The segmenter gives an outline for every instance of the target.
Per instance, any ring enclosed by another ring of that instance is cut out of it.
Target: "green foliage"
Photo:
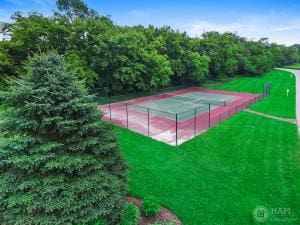
[[[84,81],[86,86],[89,87],[93,87],[93,85],[96,81],[98,77],[97,78],[97,74],[88,67],[86,62],[74,51],[68,51],[65,53],[65,57],[68,64],[69,69],[75,72],[79,79]]]
[[[8,75],[13,73],[13,66],[12,61],[6,51],[0,47],[0,89],[4,88],[6,84],[5,79],[6,77],[7,79]]]
[[[193,38],[184,33],[174,30],[167,26],[159,28],[151,26],[147,27],[139,26],[132,27],[115,25],[109,17],[101,16],[80,0],[57,0],[58,11],[48,17],[36,12],[32,12],[25,16],[20,13],[13,14],[12,21],[1,23],[0,35],[6,38],[0,42],[1,53],[0,57],[5,59],[0,67],[0,76],[2,67],[7,75],[15,77],[22,72],[22,66],[28,56],[38,52],[46,52],[50,50],[55,50],[60,54],[65,55],[70,67],[75,70],[80,78],[85,81],[87,87],[100,88],[106,87],[111,95],[149,90],[153,88],[166,87],[170,85],[198,84],[208,80],[239,75],[255,75],[265,73],[275,67],[289,65],[300,62],[300,45],[286,46],[268,42],[265,38],[258,41],[248,40],[233,33],[208,32],[203,34],[201,38]]]
[[[172,70],[169,62],[167,57],[163,55],[161,55],[156,52],[152,52],[148,57],[147,61],[148,69],[149,67],[147,74],[151,77],[150,86],[152,88],[157,88],[164,87],[169,85],[171,80]]]
[[[164,222],[156,222],[153,224],[147,224],[150,225],[176,225],[176,223],[174,222],[162,221]]]
[[[90,222],[84,223],[79,223],[81,222],[77,223],[74,223],[74,225],[105,225],[108,224],[103,221],[104,220],[99,220],[98,219],[94,220]]]
[[[56,1],[57,7],[60,11],[66,11],[70,16],[75,15],[81,17],[82,17],[87,14],[88,14],[88,8],[86,4],[83,1],[79,0],[58,0]]]
[[[55,224],[86,223],[101,218],[112,224],[118,221],[123,204],[122,198],[126,190],[126,176],[127,166],[122,157],[111,126],[98,119],[101,117],[93,101],[81,83],[77,81],[73,72],[69,71],[61,56],[54,53],[46,55],[38,55],[30,59],[26,66],[27,74],[20,79],[15,81],[8,91],[1,93],[6,109],[2,116],[3,120],[0,125],[0,131],[3,135],[4,140],[0,142],[0,183],[0,224]]]
[[[125,203],[121,213],[121,217],[119,225],[137,225],[139,220],[140,220],[140,214],[138,208],[133,204],[129,203]]]
[[[189,52],[188,56],[187,57],[187,69],[189,76],[188,74],[188,79],[191,79],[198,82],[203,81],[204,81],[209,71],[209,64],[210,60],[208,56],[202,56],[197,52]]]
[[[60,11],[65,13],[69,18],[69,19],[74,20],[75,18],[79,18],[81,19],[91,15],[92,15],[96,14],[94,10],[90,10],[86,4],[83,1],[79,0],[57,0],[56,2],[57,6]]]
[[[159,213],[160,209],[160,207],[159,203],[156,198],[152,196],[149,196],[144,198],[143,203],[141,207],[141,211],[143,215],[148,217],[155,216]]]

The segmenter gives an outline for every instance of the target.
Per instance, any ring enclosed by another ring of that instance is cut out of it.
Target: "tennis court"
[[[177,115],[177,121],[183,121],[189,119],[195,116],[195,109],[196,111],[196,115],[206,112],[220,106],[226,106],[226,104],[238,98],[239,97],[225,95],[215,94],[200,92],[192,92],[184,94],[161,94],[162,99],[130,105],[128,106],[130,110],[135,110],[139,112],[147,112],[148,108],[152,111],[152,113],[158,116],[166,117],[170,119],[174,119],[174,115],[178,114]]]
[[[262,99],[264,95],[246,93],[211,90],[196,88],[190,88],[188,89],[166,93],[125,101],[103,105],[101,107],[103,114],[103,118],[119,125],[157,140],[162,141],[168,144],[177,146],[203,132],[215,125]]]

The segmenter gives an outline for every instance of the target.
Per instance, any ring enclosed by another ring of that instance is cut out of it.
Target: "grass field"
[[[178,215],[185,225],[216,224],[255,224],[252,215],[253,209],[258,206],[264,206],[271,210],[271,208],[288,208],[292,211],[290,215],[284,215],[286,219],[285,224],[299,224],[300,216],[300,181],[299,177],[300,171],[300,156],[299,152],[300,146],[296,126],[294,125],[243,112],[234,116],[192,140],[176,148],[167,145],[119,127],[116,128],[121,148],[130,166],[129,195],[140,197],[151,195],[156,196],[162,204]],[[210,86],[215,88],[233,90],[238,87],[242,91],[246,91],[254,87],[250,84],[268,81],[272,82],[272,93],[269,98],[251,107],[255,110],[283,117],[295,117],[294,96],[285,98],[284,87],[292,90],[290,94],[294,95],[295,84],[294,79],[284,72],[274,71],[262,77],[233,79],[229,82]],[[283,224],[275,220],[279,217],[270,214],[270,219],[265,224]]]
[[[123,128],[116,127],[117,137],[123,153],[130,166],[129,195],[140,197],[151,195],[156,196],[162,204],[178,215],[185,225],[236,225],[256,224],[252,216],[253,209],[258,206],[264,206],[271,210],[271,208],[288,208],[292,211],[290,215],[284,215],[285,223],[270,221],[280,217],[269,214],[270,218],[265,224],[299,224],[300,216],[300,155],[299,151],[300,147],[296,126],[291,124],[257,116],[245,112],[241,112],[190,141],[178,147],[172,147],[166,144],[156,141]],[[262,77],[233,79],[231,81],[207,85],[217,89],[245,91],[259,91],[263,83],[267,81],[272,82],[272,92],[270,97],[250,107],[254,110],[290,118],[294,118],[294,94],[295,84],[294,79],[284,72],[274,71]],[[292,90],[289,97],[285,97],[285,88]],[[252,84],[256,83],[257,87]]]
[[[264,83],[268,82],[272,82],[271,95],[263,101],[250,107],[250,109],[260,112],[280,117],[289,118],[295,118],[295,91],[295,77],[290,72],[274,70],[263,76],[251,77],[233,78],[228,81],[221,82],[217,83],[206,84],[204,87],[208,88],[224,90],[236,91],[256,93],[262,93]],[[289,89],[289,93],[287,97],[287,89]]]

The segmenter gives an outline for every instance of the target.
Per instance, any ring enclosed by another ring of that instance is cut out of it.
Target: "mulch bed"
[[[156,222],[161,222],[165,221],[172,222],[177,225],[182,225],[181,221],[178,218],[178,217],[167,209],[161,206],[160,211],[157,216],[153,217],[145,217],[141,215],[141,218],[138,224],[140,225],[144,225],[153,224]],[[132,203],[137,206],[139,210],[142,204],[142,200],[134,197],[126,196],[128,197],[124,197],[124,200],[129,203]]]

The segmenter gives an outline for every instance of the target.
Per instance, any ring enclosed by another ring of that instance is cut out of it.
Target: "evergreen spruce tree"
[[[127,171],[127,166],[120,152],[110,125],[100,120],[101,116],[92,100],[82,85],[76,79],[74,74],[67,70],[63,58],[55,53],[37,55],[30,59],[26,66],[28,73],[21,79],[7,92],[2,93],[1,97],[6,109],[4,117],[0,123],[2,138],[0,146],[0,224],[33,225],[71,224],[86,223],[100,218],[107,220],[109,224],[115,224],[119,218],[119,213],[122,207],[122,197],[126,191]]]

